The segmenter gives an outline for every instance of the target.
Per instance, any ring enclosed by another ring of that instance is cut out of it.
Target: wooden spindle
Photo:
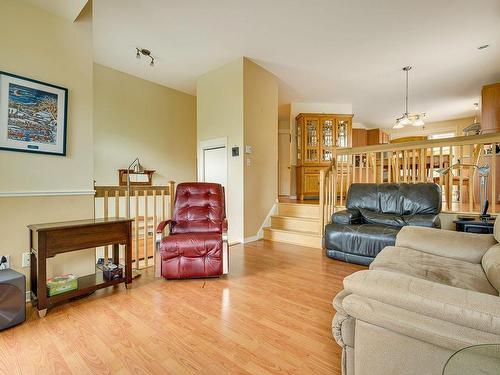
[[[491,205],[490,203],[491,211],[492,213],[496,213],[496,203],[497,201],[496,194],[496,145],[494,142],[492,145],[491,166]],[[480,209],[481,211],[481,206]]]
[[[175,182],[173,181],[169,181],[169,188],[170,206],[169,208],[170,212],[170,219],[173,219],[174,214],[175,196]]]
[[[459,197],[459,211],[463,211],[463,170],[464,169],[460,168],[458,169],[459,177],[458,195]],[[460,163],[464,163],[463,158],[463,148],[462,146],[458,146],[458,159]]]
[[[435,181],[434,180],[434,152],[433,148],[430,148],[430,173],[429,171],[430,176],[429,177],[431,182]]]
[[[129,209],[130,203],[129,205],[130,199],[130,198],[128,190],[126,190],[125,193],[125,214],[126,218],[130,218],[131,216],[131,214]]]
[[[392,169],[393,165],[392,160],[392,151],[388,151],[388,159],[387,157],[388,165],[388,177],[387,182],[390,183],[392,182]]]
[[[426,164],[427,162],[426,150],[425,148],[421,148],[420,151],[420,162],[419,181],[424,183],[425,179]]]
[[[161,214],[162,221],[166,220],[166,212],[165,208],[166,204],[165,194],[165,190],[161,190],[161,202],[162,216]]]
[[[473,205],[474,183],[474,168],[469,166],[468,171],[469,183],[469,187],[468,192],[469,196],[468,201],[469,199],[469,212],[473,212]],[[469,145],[469,159],[471,164],[475,163],[474,154],[474,145],[470,144],[472,145]]]
[[[452,169],[448,174],[448,185],[449,193],[448,191],[449,199],[450,201],[448,206],[450,211],[453,211],[453,185],[454,179]],[[453,146],[449,146],[449,150],[450,156],[449,154],[450,161],[450,165],[453,165],[454,161],[453,162],[454,157],[453,150]]]
[[[407,168],[408,154],[407,150],[404,150],[403,153],[403,166],[402,170],[403,176],[403,180],[406,184],[408,181],[408,175]]]
[[[380,164],[380,183],[383,183],[384,181],[384,153],[382,152],[380,152],[380,158],[379,156]]]
[[[319,198],[319,215],[320,213],[319,222],[320,226],[319,231],[320,229],[320,234],[322,235],[324,231],[324,221],[325,213],[324,209],[325,201],[325,194],[324,196],[325,188],[324,184],[325,182],[325,169],[321,169],[320,171],[319,178],[319,193],[320,191]]]
[[[120,217],[120,205],[119,194],[119,190],[116,190],[115,193],[115,217]]]
[[[340,206],[343,206],[343,198],[344,172],[344,160],[342,156],[340,166]]]
[[[109,205],[109,192],[106,190],[104,193],[104,210],[103,215],[104,219],[108,219]],[[104,248],[104,262],[107,263],[108,263],[109,255],[109,245],[106,245]]]
[[[350,174],[352,162],[351,155],[348,155],[347,158],[347,164],[346,162],[347,170],[346,188],[346,193],[347,195],[351,182],[351,172]]]
[[[444,182],[443,179],[444,179],[443,174],[440,174],[439,177],[439,182],[442,192],[446,193],[445,194],[445,197],[447,197],[447,193],[445,189],[443,187]],[[441,146],[439,149],[439,168],[443,168],[443,149]],[[446,206],[447,208],[448,202],[447,200],[445,208]]]
[[[412,183],[415,183],[416,181],[416,151],[414,148],[412,151]]]
[[[153,195],[153,238],[152,245],[153,263],[156,267],[157,262],[156,255],[156,237],[157,217],[157,194],[155,189],[154,188],[152,193]]]
[[[337,205],[337,192],[338,172],[338,159],[336,159],[335,163],[336,163],[332,170],[333,174],[332,185],[333,183],[333,211]]]
[[[138,271],[139,267],[140,269],[139,264],[139,192],[137,189],[135,192],[135,226],[134,231],[135,239],[134,237],[135,249],[135,267]]]
[[[144,235],[143,242],[144,250],[143,248],[144,254],[144,259],[145,267],[148,267],[148,191],[144,189]]]
[[[365,182],[368,183],[369,181],[369,155],[367,152],[365,155]]]

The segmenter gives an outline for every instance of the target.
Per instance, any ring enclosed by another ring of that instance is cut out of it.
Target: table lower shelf
[[[78,278],[78,285],[77,289],[60,294],[52,296],[51,297],[47,296],[47,304],[53,304],[73,298],[89,294],[97,290],[122,283],[126,282],[126,276],[117,279],[109,280],[105,279],[102,271],[96,268],[96,273],[91,275],[83,276]],[[32,290],[32,296],[36,297]]]

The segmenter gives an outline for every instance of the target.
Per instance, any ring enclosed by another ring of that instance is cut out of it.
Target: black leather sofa
[[[408,225],[440,228],[439,214],[442,206],[441,189],[436,183],[419,183],[415,184],[401,183],[394,183],[372,184],[362,183],[360,184],[352,184],[347,195],[346,210],[334,213],[330,224],[325,226],[324,244],[326,248],[326,256],[347,262],[365,265],[369,265],[380,251],[385,247],[395,244],[396,235],[403,226]]]

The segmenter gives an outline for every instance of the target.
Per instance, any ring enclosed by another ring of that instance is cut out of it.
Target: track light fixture
[[[137,59],[141,59],[141,55],[143,55],[151,59],[149,66],[154,67],[154,63],[155,59],[150,50],[142,48],[136,47],[136,57]]]

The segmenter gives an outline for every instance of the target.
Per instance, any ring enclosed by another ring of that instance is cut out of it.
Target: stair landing
[[[271,226],[264,229],[264,239],[280,242],[288,243],[322,249],[322,238],[320,234],[319,219],[319,205],[317,201],[300,201],[280,198],[277,214],[271,217]]]

